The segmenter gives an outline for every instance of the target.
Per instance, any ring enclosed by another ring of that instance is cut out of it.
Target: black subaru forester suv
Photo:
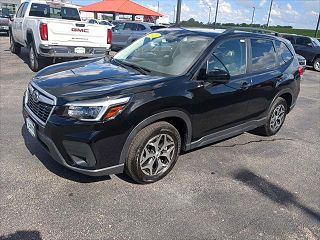
[[[39,141],[55,160],[68,168],[81,173],[95,176],[121,173],[125,170],[138,183],[151,183],[163,178],[174,166],[180,153],[222,140],[250,130],[268,136],[276,134],[281,127],[287,114],[295,105],[300,88],[300,81],[303,70],[299,65],[292,44],[281,38],[259,34],[218,30],[177,28],[160,30],[149,34],[136,41],[113,57],[81,60],[54,65],[41,70],[31,81],[25,94],[23,112],[27,129]]]

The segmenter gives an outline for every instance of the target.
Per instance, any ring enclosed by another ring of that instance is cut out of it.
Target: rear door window
[[[276,55],[272,40],[258,39],[251,39],[252,59],[252,71],[255,72],[272,69],[276,67]]]
[[[22,11],[25,4],[24,2],[23,4],[21,4],[17,12],[16,17],[16,18],[20,18],[21,16]]]
[[[293,44],[295,44],[295,38],[293,36],[287,35],[285,35],[282,37],[288,40]]]
[[[143,31],[147,28],[141,24],[137,24],[137,31]]]
[[[296,42],[297,45],[301,45],[306,46],[309,44],[312,44],[312,42],[310,38],[304,37],[297,37]]]
[[[137,24],[133,23],[126,23],[124,27],[124,30],[135,31],[136,31],[137,27]]]
[[[28,6],[28,2],[25,2],[21,12],[21,17],[23,18],[25,16],[25,12],[26,12]]]
[[[293,58],[293,56],[291,52],[288,48],[285,43],[277,40],[276,39],[275,44],[276,50],[278,58],[280,65],[282,65],[289,61]]]

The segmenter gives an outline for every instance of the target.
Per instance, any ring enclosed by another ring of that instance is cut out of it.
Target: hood
[[[109,60],[102,58],[98,59],[89,59],[58,64],[48,67],[41,71],[33,78],[33,82],[42,89],[54,96],[57,97],[58,103],[62,104],[67,101],[72,101],[88,99],[103,97],[113,95],[118,95],[131,94],[136,92],[147,91],[160,86],[159,83],[163,82],[166,77],[147,75],[142,75],[134,70],[130,70],[110,63]]]

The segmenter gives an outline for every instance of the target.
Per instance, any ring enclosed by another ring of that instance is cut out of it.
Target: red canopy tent
[[[80,11],[92,12],[97,13],[112,13],[115,19],[115,14],[119,13],[120,14],[125,14],[132,15],[133,20],[135,15],[141,15],[146,16],[159,17],[163,15],[159,13],[129,0],[103,0],[103,1],[88,5],[81,8],[80,7]]]

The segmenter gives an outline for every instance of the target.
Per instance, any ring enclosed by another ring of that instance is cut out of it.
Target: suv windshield
[[[153,32],[139,39],[117,54],[113,58],[119,62],[134,65],[149,71],[159,73],[163,75],[169,75],[178,76],[184,74],[192,66],[202,53],[209,45],[213,40],[213,38],[201,36],[182,34],[177,34],[177,32]]]
[[[44,4],[42,4],[32,3],[29,15],[30,16],[40,17],[53,18],[81,21],[79,13],[77,9],[76,8],[66,7],[56,5],[52,6]]]

